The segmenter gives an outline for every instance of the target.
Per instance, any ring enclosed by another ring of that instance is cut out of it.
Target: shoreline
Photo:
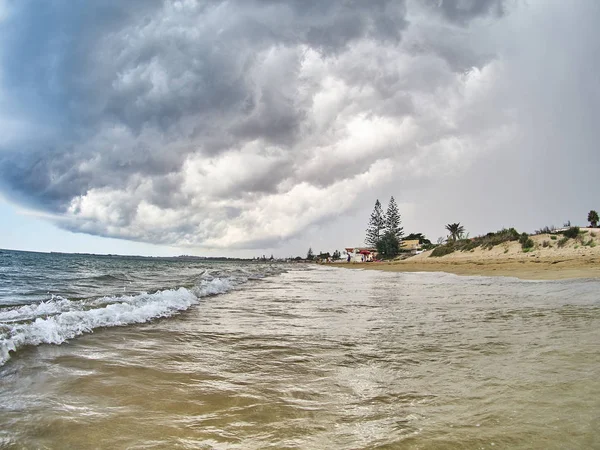
[[[395,272],[442,272],[465,276],[489,276],[512,277],[524,280],[560,280],[571,279],[600,278],[600,259],[583,259],[509,260],[504,261],[492,260],[485,262],[479,260],[449,261],[438,260],[431,258],[433,262],[420,260],[414,261],[410,259],[402,261],[362,263],[341,263],[327,264],[333,267],[339,267],[349,269],[377,270]]]

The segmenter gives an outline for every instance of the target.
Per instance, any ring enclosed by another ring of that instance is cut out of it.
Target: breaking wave
[[[0,367],[10,359],[10,354],[25,346],[45,344],[59,344],[99,328],[143,323],[158,318],[168,317],[188,309],[203,297],[224,293],[234,288],[237,283],[229,279],[215,278],[208,280],[202,280],[200,284],[190,289],[183,288],[163,290],[152,293],[105,297],[92,300],[71,300],[58,296],[53,296],[50,300],[34,304],[0,310]]]

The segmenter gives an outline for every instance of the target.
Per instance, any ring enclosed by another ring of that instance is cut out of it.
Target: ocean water
[[[0,448],[65,448],[344,449],[574,449],[600,448],[600,281],[594,280],[531,282],[505,278],[467,277],[430,273],[395,273],[340,269],[317,266],[43,254],[1,251],[0,262]]]

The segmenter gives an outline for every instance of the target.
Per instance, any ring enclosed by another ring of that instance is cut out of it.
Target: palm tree
[[[595,228],[596,227],[599,220],[599,218],[598,214],[595,210],[591,210],[588,215],[587,221],[588,219],[589,223],[590,221],[591,227]]]
[[[450,238],[454,241],[455,241],[461,238],[464,233],[464,226],[461,226],[460,223],[455,223],[451,224],[447,224],[445,228],[450,232]]]

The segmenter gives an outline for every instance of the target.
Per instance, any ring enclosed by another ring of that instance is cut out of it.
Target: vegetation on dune
[[[470,251],[478,247],[489,250],[500,244],[513,241],[518,241],[523,251],[526,252],[532,251],[536,246],[534,240],[526,233],[520,233],[514,228],[503,229],[495,233],[490,233],[470,239],[455,238],[464,233],[464,229],[459,223],[446,225],[446,229],[451,233],[446,243],[438,246],[434,249],[430,256],[435,257],[443,256],[451,253],[455,251]],[[569,221],[569,228],[558,232],[554,226],[550,227],[547,226],[535,231],[535,234],[550,234],[550,239],[554,241],[558,239],[557,235],[564,236],[558,240],[557,245],[560,249],[568,243],[570,239],[573,239],[583,246],[594,247],[598,244],[592,239],[584,241],[584,236],[587,231],[582,231],[578,226],[571,226]],[[546,240],[541,243],[543,248],[553,247],[550,241]],[[596,233],[590,233],[591,238],[595,237]],[[506,248],[505,253],[509,250]]]
[[[451,236],[446,244],[437,246],[430,256],[437,257],[446,255],[455,251],[470,251],[478,247],[489,250],[497,245],[512,241],[518,241],[521,237],[517,230],[513,228],[499,230],[495,233],[491,232],[484,235],[469,239],[463,239],[453,240]],[[530,239],[532,243],[525,241],[526,248],[533,248],[533,241]],[[460,232],[464,233],[464,227],[459,228],[463,228]],[[452,229],[458,231],[455,226]]]
[[[482,248],[487,249],[491,249],[495,246],[507,242],[515,241],[521,238],[516,228],[512,228],[504,229],[500,230],[494,233],[489,233],[484,236],[474,239],[479,241],[480,239]]]
[[[523,251],[527,251],[531,250],[534,246],[534,242],[529,236],[527,233],[522,233],[519,238],[519,243],[520,243],[523,250]]]
[[[573,238],[573,239],[578,237],[580,233],[580,228],[578,227],[570,227],[570,228],[562,232],[563,235],[568,238]]]
[[[453,243],[448,243],[444,245],[439,245],[433,249],[432,253],[431,253],[430,257],[440,257],[454,252],[455,250]]]
[[[537,235],[542,234],[552,234],[556,232],[556,227],[553,225],[549,227],[547,226],[543,227],[538,230],[535,230],[535,233],[533,233]]]

